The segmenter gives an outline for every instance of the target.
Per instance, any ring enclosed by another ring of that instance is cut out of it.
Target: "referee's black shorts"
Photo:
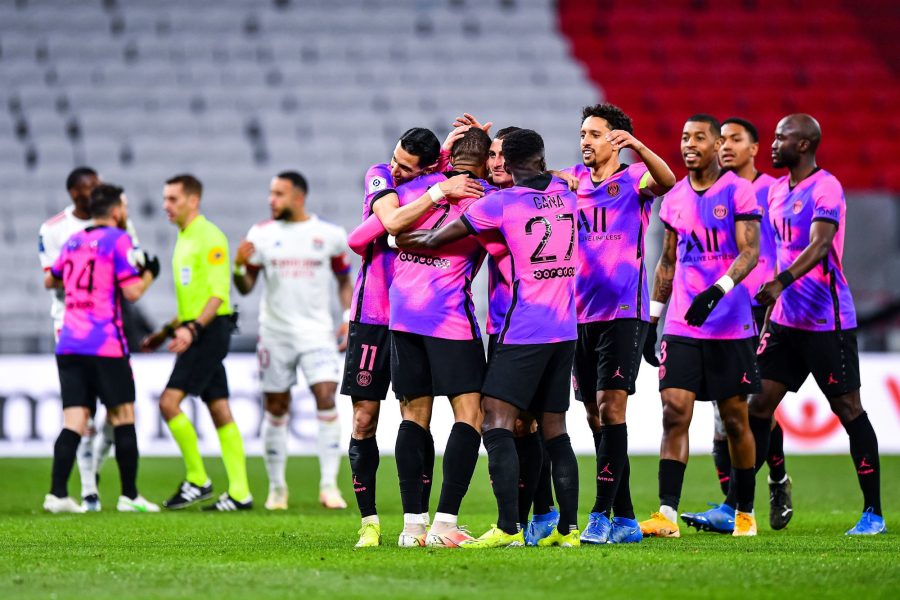
[[[180,390],[189,395],[199,396],[204,402],[230,397],[226,372],[223,362],[228,353],[232,326],[230,316],[217,316],[208,326],[203,329],[197,340],[183,353],[178,356],[168,382],[165,388]]]

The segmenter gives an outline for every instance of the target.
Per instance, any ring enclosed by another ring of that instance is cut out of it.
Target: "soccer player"
[[[260,306],[260,330],[257,350],[265,408],[261,434],[269,486],[265,507],[270,510],[287,510],[288,490],[285,477],[291,387],[297,383],[296,371],[299,366],[316,401],[318,425],[317,450],[320,467],[319,500],[328,509],[343,509],[347,506],[337,486],[337,476],[340,463],[340,425],[335,404],[335,394],[341,369],[335,339],[335,328],[330,311],[330,289],[332,276],[337,279],[339,299],[345,311],[339,333],[341,350],[345,349],[352,287],[350,282],[346,232],[338,226],[321,220],[306,210],[307,181],[299,172],[285,171],[273,178],[270,185],[269,203],[272,219],[253,226],[237,249],[233,279],[239,292],[245,296],[253,289],[261,271],[266,283]]]
[[[230,275],[228,245],[225,235],[199,212],[203,185],[191,174],[182,174],[167,180],[164,189],[164,209],[170,221],[178,227],[179,232],[173,256],[173,271],[179,316],[159,331],[147,337],[143,345],[145,350],[155,349],[169,337],[168,350],[177,354],[173,370],[160,399],[160,411],[184,459],[187,474],[175,494],[163,504],[167,509],[181,509],[212,497],[212,484],[204,467],[194,427],[179,405],[188,394],[199,396],[206,405],[217,431],[229,484],[228,490],[204,510],[232,511],[252,509],[252,499],[248,483],[242,438],[230,411],[227,375],[223,362],[228,352],[233,323],[230,301]]]
[[[97,172],[89,167],[78,167],[68,174],[66,185],[72,204],[43,224],[39,232],[39,256],[43,270],[48,272],[56,260],[63,246],[74,233],[81,231],[93,224],[89,211],[90,195],[101,182]],[[94,423],[92,411],[78,448],[77,461],[81,477],[83,506],[89,511],[100,511],[101,505],[97,485],[98,473],[113,443],[114,435],[112,424],[105,422]],[[54,331],[54,339],[58,339],[63,323],[65,308],[62,288],[55,288],[53,292],[51,307]],[[143,265],[144,256],[139,246],[137,235],[131,221],[127,219],[127,230],[132,239],[138,264]]]
[[[63,246],[44,280],[47,287],[63,287],[65,302],[65,313],[56,349],[63,407],[63,427],[54,447],[51,492],[45,496],[43,508],[52,513],[68,512],[81,513],[89,510],[68,496],[67,484],[81,438],[98,396],[107,408],[108,420],[112,426],[121,483],[121,494],[116,505],[119,512],[159,512],[159,507],[139,495],[136,485],[138,450],[134,419],[135,388],[121,317],[121,298],[135,302],[158,276],[160,262],[155,257],[147,261],[143,271],[138,267],[135,250],[130,237],[125,231],[127,219],[127,203],[122,189],[111,185],[98,185],[92,190],[86,214],[94,224],[73,234]]]
[[[771,418],[787,391],[796,392],[811,373],[847,432],[853,461],[863,495],[863,513],[856,525],[846,532],[849,536],[885,533],[886,528],[881,509],[879,455],[876,434],[861,403],[855,310],[851,293],[842,270],[842,260],[846,222],[846,203],[841,185],[833,175],[816,166],[816,152],[822,136],[818,122],[807,114],[791,114],[778,123],[772,148],[773,166],[790,170],[772,185],[769,195],[769,211],[775,233],[779,274],[763,285],[755,297],[762,305],[773,306],[769,325],[760,340],[758,360],[762,379],[762,392],[750,397],[750,423],[757,446],[756,467],[761,467],[769,439]]]
[[[763,330],[767,308],[753,298],[763,283],[772,279],[775,273],[775,249],[774,230],[768,215],[768,192],[775,178],[756,170],[755,161],[759,146],[758,131],[752,123],[744,119],[733,117],[722,121],[722,144],[719,149],[719,161],[723,168],[732,170],[739,176],[751,182],[758,206],[763,216],[760,226],[760,256],[757,265],[741,283],[751,295],[752,314],[758,333]],[[770,511],[769,516],[770,526],[776,530],[785,528],[792,516],[791,481],[786,472],[782,429],[773,418],[773,427],[766,459],[769,466]],[[724,426],[714,402],[715,427],[713,445],[713,455],[718,477],[723,493],[728,494],[731,471],[731,461]],[[715,506],[710,510],[699,513],[685,513],[683,517],[686,522],[700,529],[729,533],[733,530],[733,510]]]
[[[682,131],[681,152],[689,174],[664,197],[660,213],[665,229],[662,254],[656,271],[651,310],[651,322],[657,322],[666,301],[672,296],[660,349],[660,389],[663,406],[663,431],[659,468],[660,509],[640,524],[644,536],[680,537],[676,517],[688,455],[688,432],[695,400],[716,401],[726,429],[733,465],[731,487],[737,511],[732,536],[752,536],[757,533],[753,507],[755,484],[753,437],[748,424],[746,394],[760,390],[753,340],[755,333],[748,290],[738,285],[755,266],[758,258],[760,212],[750,183],[718,165],[717,152],[722,142],[719,122],[709,115],[697,114],[688,119]]]
[[[538,546],[578,546],[577,513],[578,476],[577,465],[565,425],[565,415],[569,402],[569,382],[576,336],[575,277],[578,248],[575,216],[577,200],[565,181],[546,174],[542,138],[532,130],[512,131],[502,141],[506,169],[513,177],[515,186],[488,196],[469,206],[467,212],[441,230],[412,232],[403,238],[410,248],[436,248],[493,230],[502,234],[511,255],[512,296],[483,386],[485,418],[483,425],[485,447],[488,451],[490,475],[499,510],[498,524],[476,540],[462,541],[463,548],[490,548],[526,545],[520,522],[518,502],[519,463],[512,429],[523,410],[540,415],[541,427],[553,465],[552,471],[560,505],[560,522],[551,534],[538,542]]]
[[[649,338],[649,293],[646,279],[644,240],[654,198],[669,191],[675,183],[675,176],[664,161],[633,136],[632,119],[618,107],[611,104],[600,104],[583,108],[580,135],[583,164],[565,170],[578,178],[578,233],[580,249],[576,274],[576,305],[578,317],[578,337],[574,362],[575,394],[584,404],[595,442],[597,464],[596,499],[580,542],[592,544],[638,542],[643,538],[631,503],[626,414],[627,397],[633,393],[643,352],[655,363],[655,330]],[[619,163],[619,151],[626,148],[634,150],[642,160],[631,165]]]

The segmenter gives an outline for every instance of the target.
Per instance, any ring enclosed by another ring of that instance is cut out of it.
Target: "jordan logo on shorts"
[[[833,373],[829,373],[828,382],[827,380],[827,385],[835,385],[839,383],[835,378],[834,379]]]
[[[621,373],[621,368],[619,365],[616,370],[612,377],[613,379],[617,377],[623,379],[624,379],[624,377]]]
[[[741,379],[740,383],[743,384],[751,384],[751,382],[747,377],[747,376],[746,372],[744,372]]]

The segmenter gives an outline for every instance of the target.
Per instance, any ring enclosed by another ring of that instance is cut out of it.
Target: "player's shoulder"
[[[67,209],[61,211],[44,221],[41,226],[41,231],[49,231],[60,227],[66,222],[71,211]]]
[[[277,228],[278,221],[271,219],[267,219],[258,222],[251,226],[248,231],[247,236],[249,238],[256,236],[266,235],[268,233],[274,232]]]
[[[779,179],[771,175],[763,172],[759,172],[757,176],[752,183],[756,189],[769,188]]]
[[[331,221],[322,218],[317,215],[313,215],[315,227],[320,231],[325,234],[338,237],[342,236],[346,236],[346,230],[340,225]]]
[[[676,182],[676,183],[667,193],[663,195],[662,200],[663,204],[669,203],[670,204],[677,202],[684,198],[687,192],[692,192],[693,190],[689,182],[689,177],[686,176]]]
[[[373,177],[385,177],[389,179],[391,178],[391,169],[389,164],[385,163],[378,163],[370,166],[367,170],[365,176],[367,180]]]
[[[813,179],[813,185],[817,191],[843,194],[843,188],[837,177],[831,173],[823,169],[820,169],[810,177]]]
[[[717,183],[730,191],[734,195],[741,193],[752,193],[753,189],[753,186],[751,182],[741,177],[734,171],[729,169],[723,172]]]
[[[391,189],[395,186],[391,172],[390,165],[383,163],[379,163],[369,167],[366,172],[365,177],[365,189],[367,194],[372,194]]]
[[[628,177],[636,180],[640,180],[648,170],[648,169],[645,163],[641,161],[638,161],[627,166],[625,173]]]

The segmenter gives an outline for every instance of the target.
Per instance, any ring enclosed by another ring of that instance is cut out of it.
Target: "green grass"
[[[683,539],[647,540],[638,545],[550,549],[527,548],[476,552],[459,550],[399,549],[394,546],[401,522],[394,461],[382,459],[378,488],[385,547],[355,552],[357,522],[346,464],[341,483],[352,509],[341,512],[326,511],[317,505],[318,466],[313,458],[292,458],[289,462],[292,509],[286,513],[268,515],[261,507],[265,497],[265,474],[260,458],[250,459],[251,487],[260,507],[247,514],[205,514],[193,510],[155,515],[120,515],[110,510],[118,493],[114,461],[105,464],[101,492],[106,502],[103,514],[45,515],[39,508],[49,480],[50,461],[34,459],[0,459],[0,598],[297,598],[470,597],[564,598],[619,597],[837,597],[858,600],[896,596],[900,575],[900,540],[896,534],[853,540],[842,535],[858,518],[861,502],[849,456],[788,458],[788,468],[794,479],[795,517],[786,531],[770,531],[764,477],[757,496],[760,535],[753,540],[682,530]],[[686,476],[682,510],[698,510],[720,497],[709,456],[694,456]],[[482,457],[460,520],[479,534],[495,520],[496,511]],[[143,495],[158,502],[174,491],[181,473],[180,460],[144,458],[139,481]],[[650,456],[632,459],[633,495],[640,519],[656,508],[656,460]],[[884,457],[882,480],[889,527],[900,527],[894,505],[900,493],[900,457]],[[581,526],[592,503],[592,459],[582,456]],[[225,485],[219,460],[206,460],[218,489]],[[76,473],[70,489],[78,490]]]

